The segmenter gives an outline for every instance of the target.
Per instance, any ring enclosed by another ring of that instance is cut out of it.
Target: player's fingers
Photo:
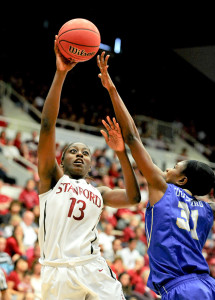
[[[107,133],[103,130],[100,130],[101,133],[105,139],[106,142],[108,142],[108,137]]]
[[[113,122],[116,128],[117,127],[118,127],[119,124],[117,122],[114,116],[113,118]]]
[[[101,60],[100,58],[101,64],[103,67],[104,65],[104,61],[105,51],[103,51],[101,55]]]
[[[100,55],[97,55],[97,64],[100,69]]]
[[[111,130],[110,126],[104,121],[106,120],[102,120],[102,122],[107,131]]]
[[[101,58],[98,54],[97,59],[97,64],[101,72],[103,71],[102,62],[101,63]]]
[[[108,68],[107,64],[110,56],[111,55],[107,55],[105,58],[105,64]]]
[[[118,133],[123,134],[121,132],[121,128],[119,124],[116,120],[114,116],[113,121],[115,126],[115,130],[116,129]]]
[[[114,129],[114,125],[112,121],[108,115],[107,117],[106,117],[109,124],[112,129]]]
[[[56,46],[57,40],[55,35],[54,46],[55,48]]]

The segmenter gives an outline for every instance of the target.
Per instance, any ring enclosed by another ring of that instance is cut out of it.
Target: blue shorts
[[[200,300],[215,300],[215,279],[207,274],[188,274],[190,275],[185,275],[172,280],[165,285],[159,288],[160,293],[162,297],[162,300],[189,300],[193,299]]]

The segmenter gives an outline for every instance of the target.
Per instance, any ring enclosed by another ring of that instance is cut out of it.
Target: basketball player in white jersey
[[[39,189],[40,205],[40,218],[39,239],[41,251],[42,277],[42,300],[63,300],[72,299],[79,300],[86,299],[90,300],[95,299],[107,300],[112,299],[125,299],[123,295],[121,285],[101,255],[96,227],[104,205],[115,207],[126,207],[134,205],[140,201],[140,191],[132,167],[126,153],[124,143],[118,123],[108,117],[103,123],[108,133],[101,131],[108,145],[116,152],[122,167],[126,189],[111,189],[107,187],[94,187],[85,180],[91,166],[91,154],[89,148],[83,143],[70,143],[62,154],[61,165],[58,164],[55,158],[55,126],[60,104],[60,98],[63,84],[67,74],[78,63],[72,62],[67,64],[58,52],[55,39],[56,72],[42,111],[40,136],[38,148],[38,166],[40,181]]]

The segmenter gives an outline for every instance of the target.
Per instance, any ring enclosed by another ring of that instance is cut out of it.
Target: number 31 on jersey
[[[181,210],[181,217],[177,219],[176,223],[179,228],[192,232],[191,233],[192,238],[198,240],[198,237],[196,229],[197,228],[198,214],[198,210],[192,210],[190,215],[190,212],[187,203],[180,201],[179,202],[178,206]],[[193,229],[190,229],[189,220],[190,216],[192,218],[194,226]]]

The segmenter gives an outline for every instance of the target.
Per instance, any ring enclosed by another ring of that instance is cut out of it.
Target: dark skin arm
[[[54,78],[48,94],[46,98],[42,112],[40,134],[38,148],[38,170],[40,179],[39,190],[40,194],[47,192],[63,175],[63,171],[56,161],[56,150],[55,131],[55,127],[60,105],[60,98],[63,85],[65,79],[67,74],[77,63],[74,62],[68,63],[65,62],[62,57],[59,53],[56,44],[56,38],[55,41],[55,48],[54,46],[56,57],[56,70]]]
[[[102,195],[103,199],[105,205],[117,208],[124,207],[128,207],[137,204],[141,199],[139,188],[134,171],[132,167],[126,152],[124,143],[119,125],[113,117],[113,123],[109,117],[107,117],[108,123],[103,120],[103,124],[108,132],[101,130],[107,144],[110,148],[114,150],[118,157],[121,165],[124,178],[125,185],[125,189],[115,189],[113,190],[108,187],[104,186],[98,188]]]
[[[164,174],[153,162],[149,154],[142,143],[137,129],[132,117],[131,116],[121,98],[108,72],[108,63],[109,55],[105,56],[105,51],[100,55],[102,56],[97,55],[97,64],[100,70],[99,78],[101,79],[102,84],[107,90],[110,96],[116,116],[122,130],[123,136],[125,141],[128,145],[131,151],[133,157],[136,162],[138,168],[145,177],[147,181],[149,186],[149,190],[150,204],[153,205],[161,199],[164,194],[166,190],[167,186],[166,182],[164,178]]]

